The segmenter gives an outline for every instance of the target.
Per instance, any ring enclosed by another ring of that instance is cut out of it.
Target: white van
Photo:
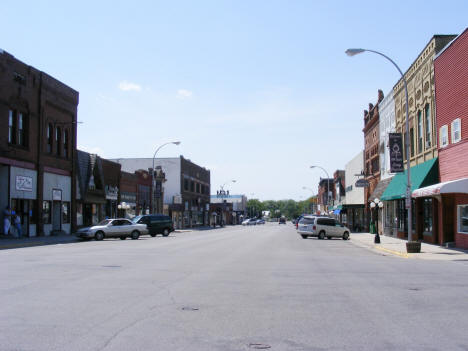
[[[299,221],[298,228],[298,232],[304,240],[311,236],[315,236],[319,239],[324,239],[326,236],[329,240],[333,237],[339,237],[344,240],[348,240],[349,236],[350,230],[342,224],[337,221],[333,218],[328,217],[310,216],[305,216]]]

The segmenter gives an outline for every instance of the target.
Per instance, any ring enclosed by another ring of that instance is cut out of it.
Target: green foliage
[[[277,218],[283,216],[289,219],[295,218],[304,213],[310,213],[311,207],[311,203],[309,199],[302,201],[296,201],[291,199],[287,200],[280,200],[276,201],[272,200],[261,201],[254,199],[248,201],[247,205],[248,209],[252,205],[262,208],[262,210],[270,211],[270,217]]]

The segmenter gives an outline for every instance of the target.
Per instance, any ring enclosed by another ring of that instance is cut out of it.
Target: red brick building
[[[76,186],[75,173],[76,135],[77,109],[79,96],[78,92],[46,74],[20,61],[7,52],[0,50],[0,210],[3,211],[8,204],[21,218],[23,236],[49,235],[60,232],[71,233],[76,226],[75,217],[70,214],[75,213],[75,200]]]
[[[468,248],[468,28],[442,50],[434,60],[436,111],[436,122],[438,134],[438,148],[440,183],[413,192],[414,197],[431,196],[438,202],[438,218],[437,222],[439,236],[434,239],[436,243],[443,244],[447,242],[454,242],[457,247]]]
[[[364,172],[365,178],[369,183],[368,187],[364,188],[365,210],[367,219],[370,219],[370,203],[375,197],[379,197],[374,192],[380,180],[380,176],[379,143],[380,139],[379,126],[379,103],[383,100],[384,96],[382,90],[378,90],[378,100],[375,106],[371,103],[369,103],[369,110],[364,110],[364,126],[363,130],[365,143],[364,148]],[[369,227],[368,220],[366,226]]]

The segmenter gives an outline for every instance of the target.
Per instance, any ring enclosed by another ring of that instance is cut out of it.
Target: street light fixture
[[[397,64],[390,58],[384,54],[380,52],[373,50],[358,48],[350,48],[344,52],[349,56],[353,56],[365,52],[369,52],[374,53],[381,56],[385,58],[393,64],[396,68],[400,74],[404,83],[406,103],[406,124],[405,122],[406,130],[405,145],[406,149],[407,171],[406,203],[408,224],[408,241],[411,242],[412,240],[412,210],[411,193],[410,158],[409,123],[409,116],[408,95],[407,82],[405,77],[403,73]]]
[[[327,171],[322,167],[321,166],[313,165],[309,167],[312,169],[315,168],[319,168],[323,170],[325,173],[327,177],[327,207],[330,205],[329,204],[329,198],[330,186],[329,188],[330,183],[329,182],[330,178]],[[327,213],[328,212],[328,208],[327,209]]]
[[[172,142],[168,142],[161,145],[157,148],[154,154],[152,162],[152,173],[151,180],[152,178],[151,197],[151,213],[154,213],[154,190],[155,186],[154,182],[155,164],[155,159],[157,154],[160,149],[166,145],[172,144],[176,145],[180,145],[181,142],[179,141],[174,141]]]

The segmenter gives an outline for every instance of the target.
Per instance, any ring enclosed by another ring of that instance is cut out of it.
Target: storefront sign
[[[16,190],[23,191],[32,191],[33,184],[32,177],[22,176],[17,175],[16,178]]]
[[[106,189],[105,187],[106,193],[106,199],[111,200],[117,200],[118,196],[118,188],[114,186],[106,185]]]
[[[129,203],[136,203],[136,193],[121,192],[120,198],[121,196],[121,201]]]
[[[369,187],[369,182],[365,179],[358,179],[355,184],[356,187]]]
[[[60,189],[53,189],[52,192],[52,200],[55,201],[61,201],[62,199],[62,190]]]
[[[402,133],[389,133],[389,138],[390,160],[390,172],[395,173],[404,172],[403,160]]]

